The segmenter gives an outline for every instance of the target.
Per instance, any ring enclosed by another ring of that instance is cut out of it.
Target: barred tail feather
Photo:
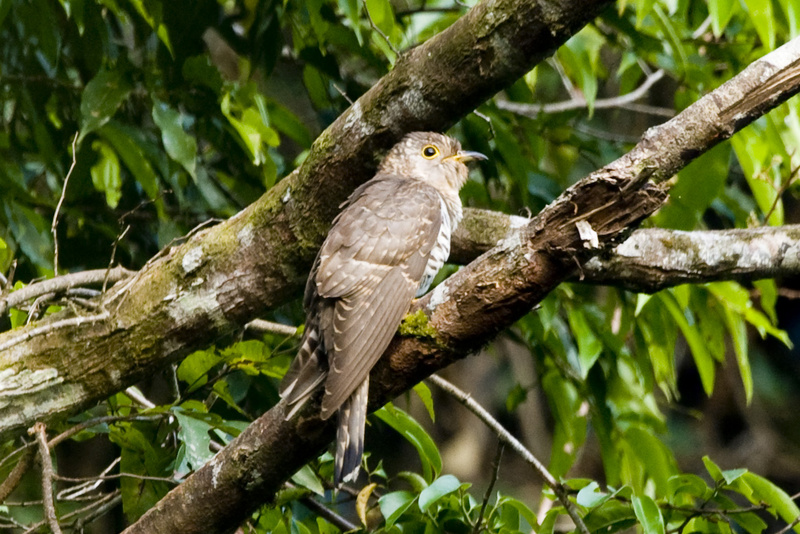
[[[314,392],[324,381],[327,375],[324,354],[324,349],[319,340],[317,324],[309,324],[306,330],[298,353],[283,380],[280,387],[280,396],[288,401],[290,410],[285,417],[288,421],[301,408]]]
[[[368,398],[369,380],[368,376],[338,410],[338,425],[336,441],[334,484],[337,488],[344,482],[350,482],[355,480],[359,473],[363,453],[364,437]]]

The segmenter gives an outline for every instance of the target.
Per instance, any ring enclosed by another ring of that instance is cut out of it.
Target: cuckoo
[[[354,480],[358,473],[362,457],[370,371],[387,347],[415,297],[424,293],[449,255],[451,235],[462,216],[462,205],[458,194],[468,177],[467,161],[487,158],[481,153],[462,150],[458,140],[436,133],[416,132],[407,135],[387,153],[374,177],[355,190],[343,206],[317,256],[306,284],[304,302],[307,318],[300,349],[282,384],[281,394],[289,405],[288,420],[320,387],[324,387],[320,415],[324,420],[338,412],[334,481],[337,487],[344,481]]]

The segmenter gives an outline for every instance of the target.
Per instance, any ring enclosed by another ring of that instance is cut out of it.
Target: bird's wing
[[[424,183],[388,176],[378,176],[354,197],[335,222],[319,254],[315,280],[320,318],[320,334],[327,353],[329,366],[322,406],[322,417],[326,418],[336,411],[364,380],[389,343],[417,291],[432,249],[436,245],[442,219],[440,196],[432,187]]]

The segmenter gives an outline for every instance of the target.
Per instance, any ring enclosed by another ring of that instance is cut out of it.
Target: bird
[[[356,189],[344,203],[317,255],[307,281],[303,302],[306,313],[305,329],[298,352],[281,384],[280,395],[288,404],[287,421],[323,386],[320,417],[325,421],[337,412],[338,420],[334,466],[334,486],[353,481],[358,477],[363,452],[370,371],[386,349],[415,298],[424,294],[449,255],[451,236],[462,217],[462,204],[458,193],[468,178],[467,161],[488,159],[483,153],[462,150],[459,140],[436,132],[413,132],[404,136],[383,158],[374,177]]]

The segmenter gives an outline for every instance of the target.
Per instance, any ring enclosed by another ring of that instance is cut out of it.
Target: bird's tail
[[[363,452],[365,427],[367,410],[369,382],[369,376],[362,383],[341,406],[338,411],[338,425],[336,441],[334,483],[337,488],[344,482],[354,481],[358,476]]]
[[[325,365],[324,348],[320,342],[318,325],[309,321],[306,326],[300,349],[291,366],[281,383],[280,390],[280,396],[288,401],[289,411],[285,417],[288,420],[301,408],[327,376],[327,366]]]

